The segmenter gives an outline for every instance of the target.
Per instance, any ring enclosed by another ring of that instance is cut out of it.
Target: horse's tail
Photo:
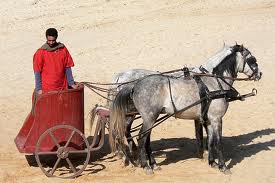
[[[113,152],[114,152],[119,149],[116,148],[124,148],[125,133],[126,117],[127,108],[131,95],[132,91],[132,87],[128,87],[124,88],[120,91],[119,92],[113,102],[113,104],[110,111],[111,111],[110,115],[109,140],[110,146]],[[118,145],[119,147],[116,146]]]

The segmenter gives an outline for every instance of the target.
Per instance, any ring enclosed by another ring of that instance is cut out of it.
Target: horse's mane
[[[232,47],[225,45],[224,45],[222,49],[217,52],[211,57],[203,64],[200,66],[202,67],[208,71],[209,73],[213,73],[213,68],[217,67],[226,57],[232,54]]]
[[[232,77],[236,77],[237,76],[236,71],[237,63],[236,56],[239,46],[240,45],[236,45],[232,47],[231,46],[232,53],[226,56],[217,66],[213,68],[213,74],[215,74],[221,76],[222,76],[224,72],[228,72]]]

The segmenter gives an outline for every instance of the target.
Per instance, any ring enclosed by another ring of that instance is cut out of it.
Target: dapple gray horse
[[[118,92],[125,87],[130,87],[134,85],[139,79],[149,75],[158,74],[160,74],[160,72],[143,69],[131,69],[126,71],[116,74],[118,75],[115,75],[111,83],[122,83],[123,84],[112,85],[109,88],[107,105],[105,106],[109,108],[112,106],[112,102],[114,99],[117,93]],[[232,47],[229,46],[224,44],[223,48],[211,57],[203,64],[199,67],[191,68],[191,71],[199,73],[204,71],[199,69],[202,68],[208,72],[212,74],[214,67],[216,67],[224,58],[232,53]],[[178,71],[173,73],[173,72],[168,75],[177,76],[183,75],[183,71]]]
[[[148,76],[138,82],[132,87],[126,87],[120,90],[114,101],[111,109],[110,128],[110,133],[115,130],[120,147],[124,147],[125,135],[126,121],[125,116],[130,99],[132,100],[135,107],[143,119],[143,122],[138,143],[141,166],[148,173],[152,173],[152,168],[158,167],[152,153],[150,142],[151,128],[160,114],[163,113],[171,114],[195,102],[200,100],[200,89],[197,82],[193,79],[187,80],[182,77],[179,78],[159,74]],[[226,173],[230,172],[225,164],[221,148],[222,119],[226,112],[229,104],[225,98],[219,98],[212,101],[209,106],[206,116],[206,120],[202,114],[202,104],[197,105],[186,111],[177,112],[175,117],[183,119],[192,119],[196,121],[203,121],[207,128],[208,138],[208,163],[213,167],[218,167],[222,172]],[[262,74],[258,68],[255,57],[251,54],[249,50],[239,45],[231,46],[231,53],[227,56],[213,68],[213,73],[220,76],[236,78],[238,73],[243,73],[248,76],[250,80],[259,80]],[[208,91],[230,90],[232,87],[234,80],[201,76],[200,79],[202,84],[206,86]],[[115,148],[115,141],[114,136],[110,135],[110,145]],[[218,161],[218,165],[214,160],[214,149],[216,149]],[[202,142],[201,134],[195,136]],[[149,164],[146,161],[148,156]]]
[[[157,71],[153,71],[142,69],[132,69],[124,72],[122,72],[118,74],[113,78],[112,83],[116,83],[116,84],[109,87],[108,98],[106,106],[107,110],[112,107],[112,102],[114,99],[117,93],[122,89],[126,87],[133,87],[136,82],[140,79],[146,76],[155,74],[159,74],[161,73]],[[224,58],[232,53],[232,47],[228,46],[224,44],[223,48],[211,57],[202,65],[200,67],[190,68],[193,72],[200,73],[204,71],[206,71],[210,73],[213,73],[213,68],[215,68]],[[129,139],[128,142],[130,153],[132,154],[135,149],[136,151],[136,146],[134,142],[131,138],[131,136],[130,132],[131,126],[135,117],[135,115],[131,115],[133,116],[128,116],[126,122],[127,125],[126,130],[126,137]],[[196,136],[202,136],[203,134],[200,124],[200,121],[196,120],[195,122],[196,132]],[[199,138],[198,141],[199,148],[198,153],[198,155],[201,159],[203,156],[203,146],[202,142]],[[93,124],[95,115],[98,110],[103,108],[100,106],[94,108],[91,113],[91,124]],[[168,74],[176,77],[180,76],[184,74],[183,71],[176,71],[178,72],[173,72]],[[123,84],[119,84],[117,83],[121,83]],[[128,84],[124,84],[122,83],[126,83]]]

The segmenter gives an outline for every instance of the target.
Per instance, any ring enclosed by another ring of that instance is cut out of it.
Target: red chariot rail
[[[34,153],[36,144],[39,138],[43,132],[52,127],[56,125],[60,125],[64,124],[73,126],[79,130],[84,134],[84,89],[82,85],[79,89],[73,89],[58,91],[52,91],[41,95],[34,100],[33,96],[33,108],[27,117],[21,129],[18,134],[14,140],[19,152],[24,153]],[[60,129],[60,130],[53,132],[53,136],[60,144],[64,143],[68,139],[71,134],[71,131],[66,131],[66,129]],[[56,150],[56,146],[51,137],[47,137],[41,146],[41,151],[51,151]],[[78,150],[82,149],[83,141],[80,136],[74,136],[70,142],[69,147],[73,149]]]

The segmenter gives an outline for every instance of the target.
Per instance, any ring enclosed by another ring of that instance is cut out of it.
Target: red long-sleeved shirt
[[[50,51],[43,49],[38,49],[34,55],[33,60],[33,66],[34,72],[40,72],[41,74],[42,86],[42,91],[44,92],[54,90],[58,90],[67,89],[68,86],[66,77],[65,73],[65,69],[69,67],[73,67],[74,63],[71,56],[66,47],[62,47],[54,51]]]

